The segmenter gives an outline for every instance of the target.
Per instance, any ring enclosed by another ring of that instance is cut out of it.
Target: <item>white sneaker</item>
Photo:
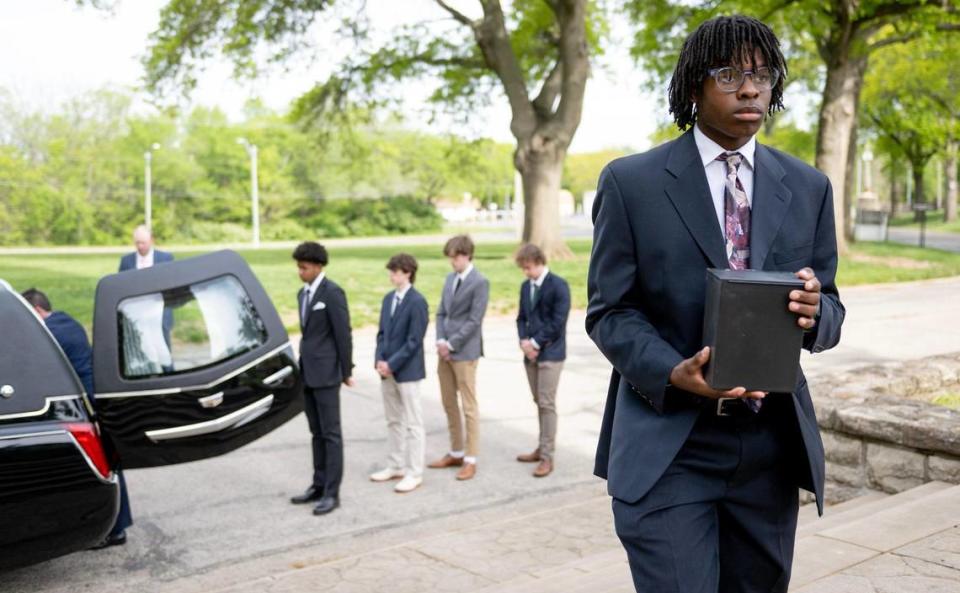
[[[393,468],[387,468],[370,474],[369,479],[374,482],[383,482],[403,478],[404,474],[402,470]]]
[[[394,491],[398,493],[407,493],[412,491],[419,487],[422,483],[422,477],[404,476],[402,480],[394,487]]]

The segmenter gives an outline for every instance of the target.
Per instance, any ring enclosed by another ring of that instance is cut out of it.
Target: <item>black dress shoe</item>
[[[311,486],[302,494],[291,498],[290,501],[293,504],[305,504],[322,498],[323,494],[322,490],[315,487]]]
[[[89,549],[93,550],[98,550],[113,546],[123,545],[126,543],[127,539],[125,531],[110,534],[103,540]]]
[[[329,513],[339,507],[339,499],[332,497],[322,497],[313,510],[313,515],[324,515]]]

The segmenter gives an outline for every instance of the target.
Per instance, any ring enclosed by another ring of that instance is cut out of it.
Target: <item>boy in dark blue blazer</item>
[[[420,385],[425,376],[425,368],[423,342],[428,324],[428,306],[426,300],[413,286],[418,265],[414,257],[404,252],[392,257],[386,265],[395,290],[386,294],[383,300],[376,344],[375,367],[382,379],[381,388],[388,431],[389,453],[387,467],[370,475],[371,481],[380,482],[401,479],[394,489],[398,493],[410,492],[421,486],[425,454],[425,434],[420,396]]]
[[[531,453],[518,455],[517,460],[523,462],[540,462],[532,475],[543,478],[552,473],[557,422],[556,403],[556,394],[560,376],[566,355],[565,332],[571,304],[569,286],[565,280],[549,271],[544,253],[534,244],[523,244],[517,252],[515,260],[527,279],[521,284],[517,325],[520,347],[524,354],[524,365],[534,400],[538,408],[540,434],[538,448]]]

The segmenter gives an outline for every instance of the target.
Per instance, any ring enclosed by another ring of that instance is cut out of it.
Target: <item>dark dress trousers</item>
[[[319,285],[307,306],[308,314],[303,320],[303,300],[305,292],[302,288],[298,295],[298,303],[301,313],[302,340],[300,346],[300,365],[304,382],[305,410],[312,437],[313,467],[313,486],[329,497],[337,498],[343,474],[343,441],[341,429],[339,392],[341,383],[352,375],[352,342],[349,312],[345,293],[337,284],[325,277]]]
[[[85,330],[75,319],[65,312],[55,311],[44,320],[45,324],[66,355],[72,366],[80,379],[92,405],[96,406],[92,361],[93,352]],[[118,464],[114,460],[111,464],[118,477],[120,489],[120,510],[111,534],[120,534],[133,523],[128,494],[123,474]]]
[[[422,380],[426,377],[423,343],[429,320],[428,305],[425,298],[412,285],[391,316],[396,291],[391,291],[385,295],[382,303],[380,321],[376,341],[375,361],[386,361],[391,369],[394,379],[399,383]]]
[[[617,531],[627,551],[637,591],[696,593],[786,591],[792,559],[797,509],[797,486],[813,492],[822,513],[825,456],[807,383],[800,369],[794,393],[770,394],[756,416],[717,417],[716,402],[667,386],[672,368],[701,349],[706,267],[728,268],[724,242],[699,152],[691,131],[648,152],[615,160],[602,171],[593,211],[595,230],[588,280],[587,332],[613,366],[596,457],[595,474],[608,480]],[[750,268],[794,272],[808,265],[822,282],[821,312],[816,326],[804,336],[803,347],[816,353],[837,345],[845,312],[835,284],[837,260],[831,185],[823,174],[782,152],[756,144],[750,244]]]
[[[538,291],[536,302],[531,304],[529,279],[521,284],[517,323],[519,339],[534,339],[539,347],[538,362],[564,361],[566,357],[566,326],[571,303],[569,286],[565,280],[549,271]]]

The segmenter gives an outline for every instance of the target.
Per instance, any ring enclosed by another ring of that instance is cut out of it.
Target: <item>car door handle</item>
[[[265,385],[273,385],[277,383],[291,375],[294,371],[293,367],[289,365],[285,367],[263,379],[262,383]]]
[[[251,404],[224,416],[213,420],[177,427],[145,431],[145,436],[150,440],[156,443],[171,440],[211,434],[242,426],[251,422],[266,413],[271,407],[275,396],[271,394]]]

